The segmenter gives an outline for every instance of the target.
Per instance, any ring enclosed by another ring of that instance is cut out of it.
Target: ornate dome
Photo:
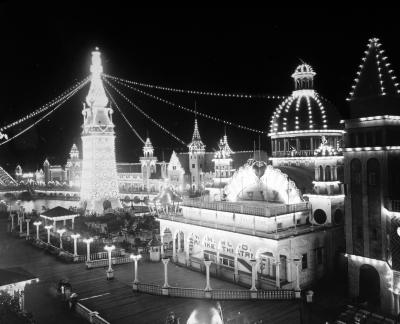
[[[310,65],[303,63],[297,67],[292,75],[295,83],[295,89],[290,96],[284,99],[281,103],[275,110],[271,118],[269,134],[274,134],[282,132],[310,132],[319,130],[324,131],[331,129],[338,129],[340,117],[335,108],[320,96],[313,88],[314,77],[316,74]]]

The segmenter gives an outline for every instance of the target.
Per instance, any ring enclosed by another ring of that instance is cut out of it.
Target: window
[[[219,262],[220,264],[230,268],[234,268],[234,259],[231,259],[224,256],[219,258]]]
[[[173,170],[176,170],[176,166],[173,166]]]
[[[195,182],[195,176],[194,175],[192,179],[194,179],[191,181]]]
[[[195,167],[195,164],[192,164],[192,169],[196,168]]]
[[[282,229],[283,226],[282,223],[277,223],[277,227],[278,229]]]
[[[303,254],[302,257],[302,267],[303,271],[305,269],[307,269],[308,265],[307,254]]]
[[[200,168],[202,168],[202,164],[200,162]]]

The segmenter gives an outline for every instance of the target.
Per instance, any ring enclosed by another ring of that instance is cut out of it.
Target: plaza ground
[[[195,308],[205,304],[216,305],[212,301],[156,296],[133,292],[131,288],[133,271],[132,264],[119,265],[115,267],[115,278],[112,282],[105,279],[105,269],[101,268],[86,270],[84,264],[69,264],[60,262],[52,256],[27,244],[26,240],[13,238],[5,232],[6,222],[3,218],[0,222],[0,267],[20,266],[39,277],[39,283],[27,286],[25,293],[27,310],[31,312],[38,323],[85,323],[74,315],[60,299],[56,292],[56,285],[60,279],[68,279],[72,286],[72,290],[77,293],[85,306],[95,311],[112,323],[164,323],[166,316],[172,310],[182,319],[181,323],[185,323],[190,314]],[[222,301],[221,305],[226,319],[237,317],[239,312],[248,319],[253,321],[261,319],[267,323],[300,323],[300,309],[298,301]],[[174,286],[204,288],[205,284],[205,275],[169,263],[169,285]],[[163,284],[163,267],[161,263],[154,264],[140,262],[139,267],[139,279],[143,282],[158,284]],[[211,277],[211,287],[216,288],[222,288],[245,289],[229,283]]]

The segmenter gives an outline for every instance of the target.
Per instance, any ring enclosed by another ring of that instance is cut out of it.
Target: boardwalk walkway
[[[56,283],[62,278],[68,279],[72,285],[72,289],[78,293],[82,304],[92,310],[97,311],[106,319],[112,323],[164,323],[166,316],[172,310],[182,319],[180,323],[185,323],[190,314],[195,308],[205,304],[216,305],[213,301],[166,297],[135,293],[131,290],[132,274],[132,264],[119,265],[115,267],[115,279],[111,281],[105,281],[105,269],[101,268],[86,270],[83,264],[65,264],[29,245],[23,240],[12,238],[5,233],[5,220],[0,220],[0,267],[21,266],[39,277],[40,283],[29,286],[26,290],[26,308],[33,313],[38,323],[80,323],[56,298]],[[239,311],[251,321],[262,319],[264,323],[281,323],[288,324],[300,322],[299,306],[296,301],[273,302],[269,301],[222,301],[221,305],[226,319],[235,317]],[[204,274],[191,271],[171,264],[169,270],[170,285],[185,287],[204,288],[205,281]],[[139,277],[142,281],[161,285],[163,281],[162,264],[140,263],[139,268]],[[239,289],[238,286],[212,278],[211,283],[212,288]]]

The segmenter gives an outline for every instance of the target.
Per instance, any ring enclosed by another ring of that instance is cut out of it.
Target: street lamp
[[[113,279],[114,275],[113,274],[112,264],[111,255],[112,252],[115,248],[114,244],[109,246],[105,246],[104,249],[105,250],[108,252],[109,267],[106,273],[107,277],[107,280],[109,280]]]
[[[39,240],[39,226],[43,223],[40,221],[36,221],[33,223],[36,227],[36,240]]]
[[[66,230],[64,229],[61,229],[57,230],[57,232],[60,236],[60,249],[63,249],[62,240],[62,236],[64,232],[65,234]]]
[[[134,278],[133,283],[135,286],[138,282],[139,284],[138,275],[138,260],[140,260],[142,256],[139,254],[140,255],[135,255],[131,254],[130,257],[134,262]]]
[[[78,233],[76,234],[72,234],[71,237],[73,238],[74,242],[74,256],[77,256],[77,240],[80,236],[80,234]]]
[[[54,227],[51,225],[46,225],[45,228],[47,231],[47,243],[50,244],[50,230]]]
[[[89,262],[90,260],[90,243],[93,242],[93,238],[89,238],[87,239],[83,239],[83,243],[84,241],[87,245],[87,257],[86,261]]]

